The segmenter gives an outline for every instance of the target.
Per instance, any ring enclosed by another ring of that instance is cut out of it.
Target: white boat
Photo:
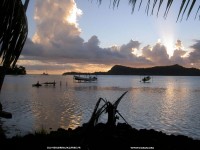
[[[79,82],[88,82],[97,81],[97,77],[95,76],[90,76],[89,74],[88,78],[86,75],[86,77],[75,75],[74,75],[73,79]]]

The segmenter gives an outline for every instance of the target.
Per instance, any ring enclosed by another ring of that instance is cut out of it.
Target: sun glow
[[[173,20],[170,20],[176,18],[177,17],[173,15],[170,17],[172,18],[165,21],[158,21],[156,24],[159,36],[160,40],[161,38],[161,42],[166,48],[167,52],[170,58],[171,57],[172,57],[174,53],[175,47],[176,38],[174,37],[176,37],[177,25]]]
[[[167,54],[168,52],[169,57],[173,56],[173,54],[175,49],[174,44],[175,46],[174,41],[174,39],[170,37],[166,37],[163,39],[163,43],[167,50]]]
[[[83,15],[82,10],[78,9],[76,3],[70,11],[70,15],[67,15],[65,20],[69,23],[72,24],[76,25],[77,26],[78,26],[77,21],[77,17],[82,15],[82,13]]]
[[[140,50],[139,50],[136,48],[132,48],[132,54],[138,57],[140,57],[142,55]]]

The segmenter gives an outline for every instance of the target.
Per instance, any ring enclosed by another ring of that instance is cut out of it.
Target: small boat
[[[48,75],[48,73],[43,72],[42,76],[43,75]]]
[[[97,77],[95,76],[82,77],[80,76],[74,75],[73,79],[74,77],[74,81],[75,80],[79,82],[83,82],[81,81],[85,82],[88,82],[97,81]]]
[[[143,83],[150,81],[151,79],[151,77],[149,76],[144,77],[142,78],[142,82],[145,82]]]
[[[12,114],[9,112],[5,112],[7,111],[0,110],[0,117],[8,119],[12,118]]]
[[[48,75],[47,71],[47,69],[45,73],[44,71],[41,75]]]
[[[36,84],[32,84],[33,87],[38,87],[42,86],[42,83],[41,85],[38,81]]]

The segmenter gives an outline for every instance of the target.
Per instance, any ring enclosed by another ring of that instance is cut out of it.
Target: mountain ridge
[[[135,68],[119,65],[114,65],[109,71],[105,72],[86,73],[81,73],[73,72],[63,73],[63,75],[82,74],[88,74],[105,75],[152,75],[169,76],[200,76],[200,70],[196,68],[188,68],[181,66],[177,64],[173,65],[165,66],[158,66],[146,68]]]

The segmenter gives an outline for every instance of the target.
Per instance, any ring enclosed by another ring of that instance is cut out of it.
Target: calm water
[[[153,82],[144,84],[140,82],[140,76],[98,76],[98,82],[94,83],[73,83],[73,76],[57,76],[27,75],[25,76],[6,76],[2,91],[0,97],[4,110],[13,113],[13,119],[0,119],[0,123],[6,131],[6,135],[9,137],[16,135],[23,135],[28,133],[37,131],[43,128],[49,131],[56,130],[60,127],[65,129],[77,127],[88,121],[90,117],[97,100],[101,97],[110,101],[114,101],[123,94],[123,92],[128,91],[118,106],[118,110],[132,127],[139,129],[154,129],[158,131],[162,131],[168,134],[182,134],[199,140],[200,138],[200,77],[185,77],[157,76],[153,77]],[[57,82],[56,86],[43,86],[39,88],[32,87],[32,84],[38,81],[43,82],[51,82],[55,80]],[[106,115],[101,118],[102,123],[106,121],[107,117]],[[121,118],[119,122],[124,122]]]

